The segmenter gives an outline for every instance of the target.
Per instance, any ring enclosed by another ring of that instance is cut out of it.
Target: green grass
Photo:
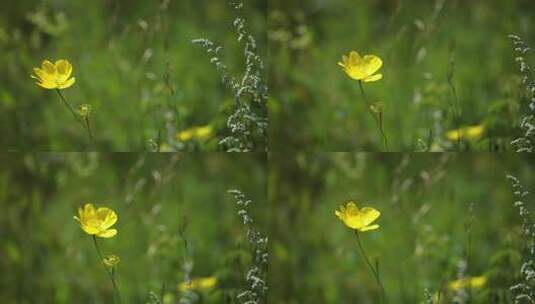
[[[268,33],[271,94],[270,98],[271,138],[278,138],[272,145],[272,150],[299,149],[318,151],[384,151],[379,132],[366,109],[358,88],[357,82],[348,78],[337,65],[343,55],[354,49],[363,54],[375,54],[383,59],[383,80],[364,85],[371,101],[382,101],[385,105],[385,127],[390,143],[390,151],[443,150],[475,150],[479,151],[512,150],[509,142],[519,135],[520,112],[527,108],[520,82],[520,76],[508,34],[516,33],[524,37],[531,46],[534,42],[533,28],[534,7],[531,1],[445,1],[442,7],[436,8],[442,1],[360,1],[335,0],[331,1],[272,1],[268,16]],[[482,139],[474,142],[450,143],[445,138],[445,132],[462,126],[483,124],[487,131]],[[455,98],[447,76],[451,72],[461,111],[461,116],[453,114],[452,109]],[[527,62],[534,63],[531,55]]]
[[[211,125],[215,131],[212,137],[196,143],[187,143],[174,148],[180,150],[219,150],[218,141],[230,133],[225,125],[234,105],[231,92],[227,91],[201,48],[192,44],[193,39],[206,37],[224,46],[223,58],[230,67],[231,74],[236,75],[243,69],[242,47],[237,41],[232,23],[237,14],[243,14],[250,23],[252,34],[262,33],[265,26],[265,6],[261,1],[246,5],[240,12],[232,10],[224,1],[207,0],[199,1],[38,1],[24,0],[5,4],[0,17],[0,49],[3,54],[0,63],[4,71],[0,77],[0,125],[4,131],[0,144],[6,151],[73,151],[92,150],[115,151],[140,151],[153,150],[155,146],[168,147],[176,132],[196,126]],[[33,67],[38,67],[47,58],[52,60],[67,59],[73,64],[76,84],[63,92],[72,105],[92,104],[94,112],[91,118],[97,144],[91,144],[83,130],[75,122],[54,91],[40,89],[30,77]],[[259,38],[259,48],[263,49],[265,42]]]
[[[515,174],[529,190],[533,190],[533,157],[528,155],[471,153],[459,155],[451,154],[411,154],[327,153],[297,153],[294,158],[275,152],[270,161],[268,194],[270,206],[274,211],[271,220],[271,259],[269,271],[270,301],[277,303],[379,303],[379,290],[358,249],[354,233],[335,216],[334,211],[348,200],[355,200],[361,207],[370,206],[380,210],[381,215],[377,222],[381,226],[378,230],[361,233],[362,244],[371,260],[379,262],[380,276],[390,303],[423,303],[425,288],[433,294],[440,290],[447,291],[447,284],[457,278],[459,263],[467,261],[466,277],[485,275],[489,281],[484,288],[471,291],[471,298],[464,303],[513,303],[509,288],[520,281],[520,259],[528,243],[522,236],[521,219],[513,205],[516,200],[506,174]],[[533,195],[525,199],[527,208],[532,210]],[[439,303],[451,303],[451,292]],[[473,212],[468,211],[473,202]]]
[[[197,294],[202,298],[195,303],[222,303],[224,298],[233,303],[239,303],[235,297],[245,286],[245,276],[252,263],[252,250],[248,244],[232,195],[226,190],[240,188],[253,200],[249,210],[260,232],[266,233],[267,214],[262,206],[265,205],[265,160],[263,155],[252,153],[248,155],[212,154],[201,156],[185,154],[20,154],[0,155],[0,202],[3,212],[0,220],[1,242],[0,268],[4,274],[0,280],[0,303],[113,303],[111,284],[99,261],[91,237],[83,232],[73,217],[77,212],[77,208],[89,201],[98,206],[108,206],[118,213],[117,237],[98,240],[104,254],[117,254],[121,259],[117,271],[118,283],[123,303],[149,303],[149,292],[160,295],[164,286],[165,303],[176,303],[185,294],[178,292],[177,285],[184,281],[186,261],[192,260],[191,278],[216,276],[219,282],[214,289]],[[189,250],[185,251],[181,234],[185,236]]]

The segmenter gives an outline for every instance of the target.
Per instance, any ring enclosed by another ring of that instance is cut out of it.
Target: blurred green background
[[[518,127],[521,114],[527,112],[524,92],[519,87],[521,80],[508,34],[514,33],[522,36],[532,47],[535,42],[534,22],[535,18],[535,6],[532,0],[487,0],[483,1],[443,0],[422,1],[410,0],[315,0],[295,1],[271,0],[268,14],[268,27],[270,82],[270,101],[269,105],[271,125],[271,149],[278,151],[291,148],[318,151],[378,151],[383,149],[379,132],[364,103],[356,81],[347,77],[337,64],[342,55],[356,49],[361,55],[374,54],[383,59],[383,80],[364,85],[370,102],[382,101],[385,105],[384,118],[391,151],[441,150],[511,150],[509,142],[520,134]],[[451,143],[445,139],[444,133],[465,125],[485,125],[486,132],[482,139],[471,142]],[[457,102],[461,111],[460,115],[454,114]],[[528,55],[528,63],[535,64],[533,56]]]
[[[210,125],[213,130],[211,136],[176,147],[180,150],[218,150],[218,141],[227,135],[226,121],[234,104],[231,93],[221,84],[220,77],[210,62],[210,58],[200,46],[191,44],[192,39],[207,38],[223,46],[222,58],[234,76],[243,71],[243,48],[238,41],[233,24],[235,17],[242,13],[248,21],[253,34],[258,34],[259,49],[264,50],[266,3],[262,1],[249,2],[239,11],[231,9],[225,0],[162,0],[152,1],[102,0],[90,1],[22,0],[4,2],[0,14],[0,66],[3,72],[0,76],[0,127],[3,131],[0,144],[4,151],[73,151],[94,150],[117,151],[138,151],[153,150],[154,145],[159,144],[162,150],[167,150],[174,133],[194,127]],[[63,91],[67,99],[75,108],[82,104],[92,104],[93,112],[91,119],[97,144],[90,144],[85,133],[73,118],[54,91],[39,88],[30,77],[33,67],[39,67],[44,59],[52,60],[67,59],[72,63],[76,84]]]
[[[251,254],[233,198],[226,190],[239,188],[253,200],[250,211],[261,232],[266,234],[267,212],[262,206],[266,201],[265,174],[265,155],[252,153],[245,155],[217,153],[210,153],[199,156],[187,154],[131,154],[127,153],[103,154],[0,154],[0,203],[2,210],[0,217],[0,303],[113,303],[111,285],[98,259],[91,237],[83,232],[73,217],[77,212],[77,208],[88,202],[112,208],[118,214],[117,237],[98,240],[104,255],[115,254],[121,258],[117,271],[118,281],[123,303],[149,303],[149,291],[159,296],[165,284],[165,303],[177,303],[182,295],[176,288],[184,279],[186,261],[193,261],[192,278],[215,276],[218,280],[217,287],[199,294],[202,298],[194,303],[236,303],[236,295],[244,286],[246,273],[251,264]],[[185,251],[179,231],[184,231],[189,250]]]
[[[467,153],[462,154],[338,153],[298,153],[294,156],[271,153],[268,183],[268,199],[272,213],[270,229],[271,243],[271,256],[269,272],[270,301],[283,304],[306,303],[379,303],[375,281],[359,253],[355,236],[333,213],[348,200],[355,200],[361,207],[370,206],[380,210],[379,229],[361,234],[362,243],[371,260],[378,260],[382,278],[390,303],[423,303],[425,288],[433,294],[457,278],[460,263],[467,260],[466,277],[486,276],[488,281],[484,288],[472,291],[472,298],[465,302],[451,302],[451,292],[439,303],[513,303],[509,289],[519,281],[521,255],[527,243],[522,237],[521,220],[513,204],[516,200],[506,174],[516,175],[530,191],[535,181],[534,168],[534,156],[517,154]],[[532,211],[533,196],[528,196],[525,201]]]

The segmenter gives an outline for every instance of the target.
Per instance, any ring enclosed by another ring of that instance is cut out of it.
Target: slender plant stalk
[[[380,292],[381,303],[388,303],[385,290],[383,285],[380,279],[378,267],[373,267],[367,255],[364,250],[360,240],[360,236],[358,231],[356,230],[355,229],[355,233],[359,249],[366,263],[373,275],[379,288],[381,293]]]
[[[90,137],[91,142],[95,143],[94,142],[94,138],[91,130],[91,126],[90,122],[89,117],[85,116],[84,119],[84,121],[86,125],[89,137]]]
[[[105,265],[103,257],[100,249],[95,235],[93,235],[92,238],[99,257],[100,261],[109,277],[111,281],[113,287],[114,301],[116,303],[121,303],[121,300],[119,291],[115,278],[115,273],[112,268],[112,270],[111,270]]]
[[[92,143],[94,143],[94,141],[90,127],[90,126],[89,122],[87,118],[85,120],[85,124],[75,112],[68,101],[65,98],[62,93],[60,89],[56,89],[56,91],[60,97],[62,101],[71,113],[77,122],[81,125],[83,129],[87,131],[89,138]]]
[[[371,106],[365,93],[364,88],[362,84],[362,81],[359,81],[359,86],[368,111],[370,113],[377,124],[383,140],[383,144],[386,152],[387,151],[389,150],[388,145],[388,141],[384,128],[383,113],[381,112],[377,115],[372,111]]]

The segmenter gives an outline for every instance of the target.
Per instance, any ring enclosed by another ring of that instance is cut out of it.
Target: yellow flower
[[[212,276],[212,277],[197,278],[192,280],[188,282],[179,283],[178,288],[181,292],[185,292],[187,290],[197,290],[204,291],[212,289],[217,283],[217,278]]]
[[[35,75],[31,75],[31,77],[38,80],[36,84],[46,89],[63,89],[67,88],[71,86],[75,83],[75,77],[70,78],[72,71],[72,65],[66,60],[59,60],[54,63],[47,60],[43,60],[41,68],[34,68],[33,71]]]
[[[357,80],[365,82],[373,82],[382,79],[383,75],[381,74],[374,74],[380,69],[383,64],[382,60],[378,57],[374,55],[366,55],[362,57],[355,51],[351,51],[349,55],[350,56],[342,55],[342,62],[338,62],[338,65],[342,67],[343,71],[351,78]]]
[[[213,129],[211,125],[207,125],[205,126],[195,127],[179,132],[176,134],[176,138],[181,141],[188,141],[192,139],[196,139],[200,140],[208,138],[212,135],[213,131]]]
[[[103,258],[103,262],[107,267],[112,268],[116,267],[119,262],[120,262],[120,258],[118,256],[114,255],[109,255]]]
[[[457,141],[461,139],[477,140],[481,138],[485,130],[483,125],[476,125],[474,126],[463,127],[455,130],[448,131],[446,134],[446,138],[450,140],[451,141]]]
[[[90,235],[95,235],[99,237],[106,238],[110,238],[116,235],[118,230],[114,229],[108,229],[115,224],[118,218],[116,214],[113,210],[109,208],[103,207],[96,209],[94,205],[90,203],[86,203],[83,208],[78,208],[78,216],[73,216],[79,222],[81,227],[83,231]]]
[[[484,276],[477,276],[479,277],[466,278],[453,281],[448,284],[448,287],[452,290],[456,290],[468,288],[473,289],[477,289],[482,287],[486,284],[487,280],[488,279]]]
[[[92,111],[92,106],[88,104],[81,104],[83,105],[79,105],[77,110],[78,114],[79,115],[84,118],[90,116]]]
[[[364,207],[360,209],[357,206],[353,201],[347,202],[345,208],[342,204],[339,209],[335,211],[335,215],[348,227],[362,232],[372,230],[379,229],[379,224],[369,225],[373,222],[380,216],[380,212],[374,208],[368,207]]]

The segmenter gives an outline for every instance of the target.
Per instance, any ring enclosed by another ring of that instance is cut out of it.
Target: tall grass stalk
[[[511,175],[507,175],[507,178],[511,183],[515,200],[513,206],[517,209],[522,222],[522,230],[524,239],[526,246],[524,256],[524,260],[520,269],[520,281],[516,284],[510,287],[510,291],[512,292],[515,304],[531,303],[535,303],[535,285],[534,281],[535,275],[535,225],[527,208],[525,201],[529,193],[521,183],[519,179]]]
[[[526,60],[526,56],[530,53],[531,49],[524,41],[522,38],[516,35],[509,35],[513,45],[513,49],[516,56],[515,61],[518,63],[520,72],[522,75],[522,85],[525,90],[525,96],[524,98],[528,100],[528,109],[521,119],[520,126],[522,131],[522,135],[511,142],[511,144],[516,150],[516,152],[535,152],[535,80],[532,69]]]
[[[268,88],[264,73],[264,64],[257,47],[257,43],[250,30],[244,17],[238,15],[233,22],[236,32],[237,40],[243,47],[244,71],[237,77],[231,75],[228,67],[221,59],[223,47],[206,38],[194,39],[192,43],[202,46],[210,57],[210,62],[219,73],[223,84],[231,91],[235,103],[232,114],[227,117],[227,127],[230,132],[228,136],[219,141],[219,145],[229,152],[247,152],[255,150],[267,150],[267,131],[268,123],[267,110]],[[238,0],[230,0],[229,5],[242,15],[243,2]]]
[[[237,213],[241,220],[244,228],[244,233],[251,247],[253,262],[246,275],[246,287],[238,294],[237,299],[239,303],[248,304],[266,304],[268,287],[267,280],[268,254],[268,237],[259,232],[255,222],[251,216],[248,209],[253,201],[249,199],[239,190],[232,189],[227,191],[234,196],[235,202],[238,209]]]

